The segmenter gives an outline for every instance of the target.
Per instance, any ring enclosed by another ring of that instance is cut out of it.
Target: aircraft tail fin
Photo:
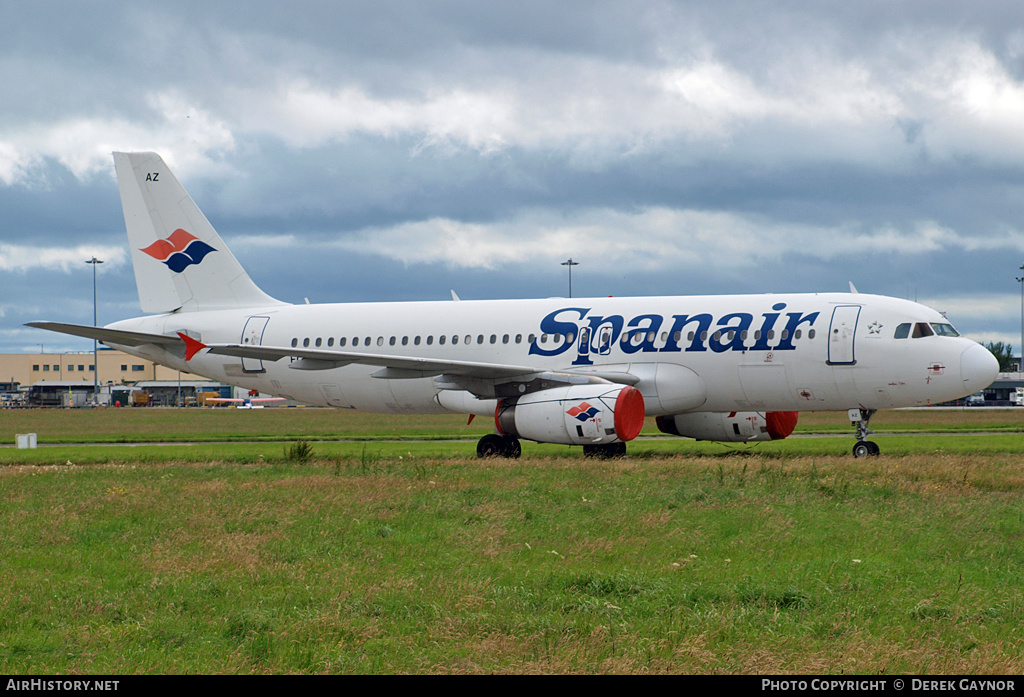
[[[143,312],[156,313],[271,306],[285,304],[267,295],[255,285],[212,226],[161,158],[156,153],[113,153],[140,301]]]

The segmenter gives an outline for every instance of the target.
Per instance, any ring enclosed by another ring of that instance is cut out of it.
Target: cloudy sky
[[[666,0],[467,2],[48,2],[0,4],[0,352],[89,350],[92,343],[21,326],[36,319],[92,323],[92,255],[106,261],[98,270],[100,324],[140,314],[110,153],[116,149],[160,152],[257,283],[274,297],[293,302],[448,299],[452,288],[464,299],[567,295],[566,258],[574,258],[574,296],[846,291],[852,281],[860,291],[916,299],[946,313],[959,330],[977,340],[1021,343],[1021,266],[1024,262],[1024,10],[1013,2],[670,2]]]

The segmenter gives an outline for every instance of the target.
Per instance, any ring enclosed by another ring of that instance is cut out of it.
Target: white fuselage
[[[871,409],[935,404],[978,392],[995,378],[994,357],[975,342],[955,335],[895,336],[900,325],[950,326],[938,312],[909,301],[863,294],[828,293],[818,294],[656,297],[283,305],[257,309],[180,312],[120,321],[109,328],[158,334],[184,332],[206,344],[233,344],[446,359],[531,367],[539,371],[589,371],[638,375],[648,415],[697,411],[781,411]],[[327,405],[375,412],[445,413],[436,395],[445,388],[443,378],[382,375],[381,367],[356,364],[320,369],[301,369],[294,357],[273,361],[198,353],[190,360],[154,345],[117,348],[191,373],[313,405]]]

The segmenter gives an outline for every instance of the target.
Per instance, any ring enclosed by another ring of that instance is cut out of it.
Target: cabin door
[[[856,363],[855,356],[855,334],[861,306],[857,305],[835,306],[830,324],[827,363],[831,365],[852,365]]]
[[[242,332],[241,343],[244,346],[261,346],[263,337],[267,325],[269,321],[269,317],[252,316],[247,319]],[[262,360],[258,359],[242,357],[242,366],[243,372],[250,373],[260,373],[265,372]]]

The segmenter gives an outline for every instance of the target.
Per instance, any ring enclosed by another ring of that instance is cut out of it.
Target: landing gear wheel
[[[859,441],[853,446],[852,453],[855,458],[870,456],[876,456],[880,453],[880,449],[878,445],[871,441]]]
[[[521,445],[519,439],[509,436],[504,437],[505,442],[504,457],[514,459],[518,459],[521,455]]]
[[[493,434],[484,435],[478,442],[477,449],[477,456],[481,458],[502,457],[515,459],[520,457],[521,453],[521,445],[518,439],[512,437]]]
[[[624,457],[626,454],[626,444],[621,442],[598,445],[583,445],[583,451],[584,457],[607,459],[618,457]]]
[[[858,442],[853,446],[852,453],[855,458],[867,456],[877,456],[880,452],[880,447],[875,443],[866,439],[872,433],[869,429],[869,423],[876,410],[855,408],[849,410],[848,414],[851,422],[856,428]]]

